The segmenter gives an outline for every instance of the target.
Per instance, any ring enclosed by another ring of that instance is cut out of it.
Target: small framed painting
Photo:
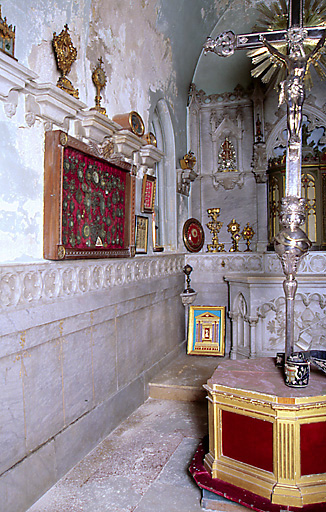
[[[144,213],[154,213],[154,208],[156,188],[156,178],[153,176],[145,174],[143,178],[142,186],[141,207],[141,211]]]
[[[190,306],[189,311],[188,343],[187,348],[187,353],[193,355],[204,355],[225,356],[225,307],[203,306]]]
[[[135,241],[136,253],[140,253],[145,254],[147,253],[148,237],[148,217],[142,216],[136,216],[135,235]]]

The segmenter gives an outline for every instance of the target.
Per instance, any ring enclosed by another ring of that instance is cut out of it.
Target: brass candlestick
[[[214,252],[212,253],[221,252],[225,252],[224,244],[220,244],[218,238],[218,234],[223,224],[223,222],[217,220],[219,216],[220,212],[220,208],[212,208],[207,210],[208,215],[212,218],[212,221],[208,222],[206,225],[211,232],[213,236],[212,237],[212,244],[207,244],[207,252]]]
[[[92,74],[92,79],[94,84],[96,88],[95,105],[91,110],[97,110],[100,114],[106,115],[106,109],[101,106],[101,100],[102,98],[100,94],[102,89],[105,87],[107,79],[104,69],[102,67],[103,61],[101,56],[98,60],[98,65],[94,70]]]
[[[239,242],[241,238],[240,229],[240,225],[234,220],[236,219],[232,219],[228,225],[228,229],[227,231],[231,233],[232,242],[232,246],[229,251],[230,252],[239,252]]]
[[[250,248],[251,240],[253,237],[255,233],[252,227],[247,223],[242,232],[243,239],[245,240],[247,247],[245,251],[243,252],[252,252]]]
[[[55,32],[53,34],[53,46],[57,63],[58,68],[61,74],[56,85],[63,90],[74,97],[78,99],[79,98],[79,94],[78,90],[74,88],[70,80],[65,76],[70,72],[72,64],[76,60],[77,56],[77,49],[73,46],[70,35],[68,31],[68,25],[66,24],[64,28],[58,36],[57,36]]]

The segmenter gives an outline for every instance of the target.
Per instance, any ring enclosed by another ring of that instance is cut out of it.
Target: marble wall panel
[[[115,321],[113,320],[94,326],[92,336],[92,362],[93,368],[94,396],[95,404],[99,404],[115,393],[117,390],[117,377],[116,354],[116,340]]]
[[[1,450],[0,469],[0,474],[7,470],[18,460],[22,459],[26,454],[25,437],[24,404],[23,387],[23,383],[21,375],[22,367],[21,359],[17,355],[17,359],[12,357],[0,359],[0,395],[1,406],[0,441]]]
[[[132,313],[118,317],[116,325],[117,339],[117,354],[118,384],[119,388],[126,386],[148,367],[153,364],[149,354],[152,341],[150,337],[151,331],[151,323],[157,319],[152,316],[152,308],[143,308],[136,310]]]
[[[24,389],[25,416],[26,420],[26,442],[27,450],[33,450],[40,445],[45,442],[63,428],[64,422],[61,367],[60,354],[60,344],[59,340],[54,340],[53,342],[38,346],[23,353],[22,366],[22,374]]]
[[[57,475],[55,465],[55,455],[54,442],[51,441],[27,457],[12,470],[5,473],[0,480],[0,495],[1,497],[0,510],[4,512],[21,512],[26,510],[45,492],[50,488],[57,479]]]
[[[92,370],[92,350],[93,336],[91,328],[87,328],[65,336],[60,340],[61,344],[62,382],[64,397],[65,426],[69,424],[90,410],[94,405],[93,375]]]

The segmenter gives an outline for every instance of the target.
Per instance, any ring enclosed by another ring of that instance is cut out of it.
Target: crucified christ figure
[[[289,54],[285,55],[279,51],[267,41],[263,35],[260,36],[260,39],[269,52],[284,64],[287,70],[287,78],[281,84],[279,99],[279,105],[286,101],[288,108],[288,118],[289,142],[296,143],[300,143],[301,137],[302,115],[302,108],[305,98],[305,91],[304,80],[306,72],[312,60],[325,43],[326,37],[326,29],[313,51],[306,55],[303,46],[303,37],[290,39],[289,44]]]

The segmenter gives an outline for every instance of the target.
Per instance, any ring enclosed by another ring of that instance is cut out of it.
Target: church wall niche
[[[258,207],[257,190],[255,178],[252,172],[253,144],[253,127],[252,100],[249,92],[237,87],[233,92],[208,96],[193,85],[190,91],[188,114],[189,133],[191,138],[189,146],[197,157],[197,171],[199,175],[192,184],[191,197],[191,211],[193,217],[198,218],[204,227],[206,242],[210,244],[211,234],[206,227],[208,220],[207,209],[215,207],[220,208],[220,219],[223,224],[219,236],[220,242],[225,244],[226,252],[230,249],[232,242],[227,229],[228,224],[234,217],[240,224],[242,230],[248,222],[257,234]],[[229,167],[227,159],[222,159],[221,155],[225,144],[229,144],[231,148],[228,152],[233,154]],[[245,250],[245,243],[240,241],[240,251]],[[252,247],[256,247],[256,235]]]

